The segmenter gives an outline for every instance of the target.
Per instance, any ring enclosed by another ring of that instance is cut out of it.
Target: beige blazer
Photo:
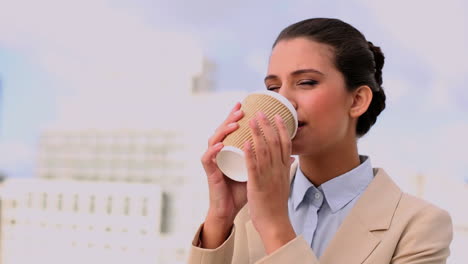
[[[270,255],[266,255],[261,238],[251,222],[247,206],[242,209],[236,217],[233,229],[227,240],[219,247],[215,249],[204,249],[197,247],[203,224],[199,229],[194,238],[188,262],[190,264],[245,264],[250,263],[261,264],[362,264],[384,264],[388,263],[399,264],[434,264],[445,263],[450,252],[449,247],[452,237],[452,226],[451,219],[447,212],[427,202],[402,192],[383,169],[374,169],[374,178],[342,223],[320,259],[316,257],[310,246],[301,235],[297,237]],[[296,162],[291,169],[293,176],[297,166]]]

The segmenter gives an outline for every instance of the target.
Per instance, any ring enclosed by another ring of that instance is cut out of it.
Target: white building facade
[[[173,252],[162,246],[166,238],[161,229],[162,195],[161,188],[153,184],[115,183],[35,179],[8,179],[2,184],[1,217],[1,260],[3,264],[53,263],[162,263],[162,259],[178,255],[174,247]]]

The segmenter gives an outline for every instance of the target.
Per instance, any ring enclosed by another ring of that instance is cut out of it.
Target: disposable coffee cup
[[[275,114],[281,116],[284,122],[291,139],[296,135],[298,123],[297,113],[291,103],[284,97],[278,93],[269,91],[262,91],[249,94],[243,101],[241,105],[241,109],[244,113],[243,119],[238,120],[239,128],[227,136],[223,142],[224,148],[216,155],[216,161],[218,166],[223,173],[230,178],[236,181],[243,182],[247,181],[248,176],[243,147],[246,141],[249,141],[255,153],[249,121],[256,116],[259,111],[263,112],[276,131]]]

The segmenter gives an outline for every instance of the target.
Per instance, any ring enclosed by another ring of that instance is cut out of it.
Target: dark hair
[[[356,132],[359,137],[367,133],[372,125],[376,122],[377,117],[385,107],[386,96],[382,86],[382,70],[384,63],[384,56],[380,48],[367,41],[362,33],[352,26],[338,19],[320,18],[315,18],[298,22],[289,26],[282,31],[274,42],[273,47],[281,40],[287,40],[300,37],[304,37],[331,46],[334,51],[334,63],[338,70],[343,74],[348,90],[352,91],[363,85],[368,85],[374,94],[368,110],[360,116],[357,123]]]

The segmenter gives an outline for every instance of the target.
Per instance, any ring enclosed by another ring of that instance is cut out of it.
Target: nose
[[[296,99],[294,93],[290,90],[292,89],[288,89],[288,87],[284,87],[284,86],[279,89],[279,94],[286,98],[293,106],[296,111],[298,109],[298,105],[296,101]]]

